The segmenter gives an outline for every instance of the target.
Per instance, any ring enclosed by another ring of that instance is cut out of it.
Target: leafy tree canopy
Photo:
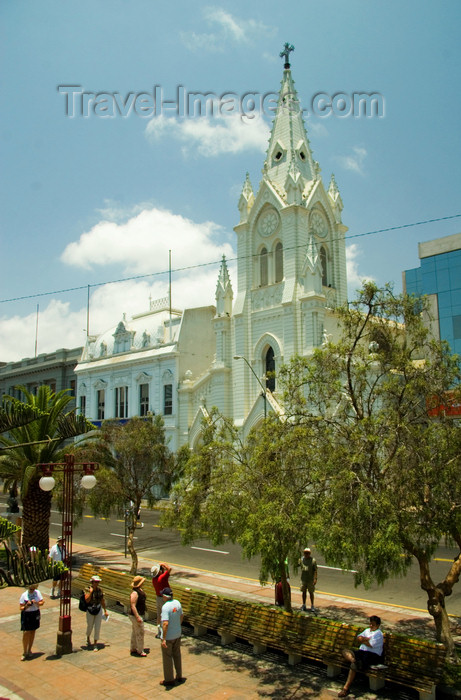
[[[159,499],[161,493],[167,491],[175,474],[175,463],[166,444],[163,421],[159,415],[149,419],[135,417],[123,424],[113,421],[104,422],[101,429],[91,439],[76,447],[75,453],[80,461],[94,461],[99,463],[100,467],[96,474],[97,484],[88,497],[88,502],[94,514],[109,517],[112,511],[122,514],[127,510],[129,536],[128,545],[132,558],[132,574],[137,572],[137,556],[134,546],[134,533],[136,526],[136,516],[144,499],[150,507]],[[131,502],[133,507],[127,508]]]

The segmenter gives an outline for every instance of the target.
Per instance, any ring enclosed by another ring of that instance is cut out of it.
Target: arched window
[[[327,253],[325,248],[321,245],[320,252],[320,257],[322,276],[322,286],[328,286],[328,268]]]
[[[266,384],[266,388],[270,390],[271,392],[275,391],[275,375],[269,376],[269,373],[275,373],[275,362],[274,351],[272,347],[269,347],[266,353],[265,364]]]
[[[268,286],[268,257],[267,250],[264,246],[260,253],[260,286]]]
[[[283,246],[281,242],[277,242],[275,249],[275,283],[282,281],[283,277]]]

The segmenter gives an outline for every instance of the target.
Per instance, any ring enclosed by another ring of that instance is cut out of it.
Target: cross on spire
[[[285,42],[284,46],[284,50],[280,53],[280,57],[285,58],[284,69],[287,69],[286,70],[290,68],[289,57],[290,52],[294,51],[294,45]]]

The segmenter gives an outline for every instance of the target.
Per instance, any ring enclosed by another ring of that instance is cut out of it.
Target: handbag
[[[85,599],[85,593],[83,590],[79,598],[79,610],[86,612],[88,609],[88,605]]]

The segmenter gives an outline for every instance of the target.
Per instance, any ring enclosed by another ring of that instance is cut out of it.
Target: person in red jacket
[[[157,615],[157,624],[158,630],[156,638],[161,638],[162,634],[161,633],[162,629],[161,624],[161,613],[164,601],[161,591],[165,588],[169,587],[169,576],[171,572],[171,567],[165,563],[161,563],[157,564],[154,564],[151,569],[152,579],[152,584],[156,593]]]

